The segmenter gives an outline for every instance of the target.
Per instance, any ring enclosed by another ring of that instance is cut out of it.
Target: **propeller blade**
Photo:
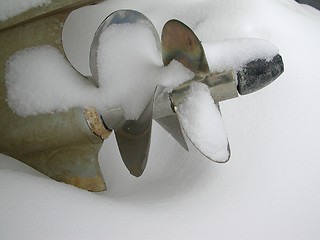
[[[137,177],[141,176],[146,166],[148,157],[151,139],[152,118],[153,112],[153,99],[151,99],[138,119],[134,120],[129,120],[125,119],[122,107],[109,110],[102,114],[104,121],[110,129],[114,129],[119,150],[124,163],[131,174]],[[160,40],[157,32],[154,26],[148,18],[141,13],[133,10],[120,10],[113,13],[106,18],[99,27],[96,32],[91,46],[90,55],[90,67],[93,77],[99,86],[97,59],[100,35],[109,27],[114,24],[139,24],[147,27],[154,37],[158,49],[160,50]]]
[[[114,24],[122,24],[135,23],[140,24],[149,28],[153,35],[155,39],[159,51],[161,46],[159,37],[157,32],[154,26],[150,20],[146,16],[141,13],[137,11],[131,10],[119,10],[112,13],[107,17],[104,20],[100,25],[95,33],[91,46],[90,51],[90,68],[92,75],[93,79],[99,84],[98,80],[97,57],[97,52],[99,44],[99,40],[102,33],[109,27]]]
[[[162,86],[158,85],[155,92],[154,102],[153,119],[169,133],[184,149],[188,151],[188,147],[181,129],[179,121],[172,108],[172,104],[170,100],[169,94],[166,88]]]
[[[230,157],[230,149],[223,122],[219,109],[219,106],[216,106],[211,96],[209,88],[206,85],[199,82],[194,82],[190,85],[190,89],[187,91],[184,99],[175,109],[177,115],[182,128],[189,139],[192,143],[201,153],[214,162],[223,163],[228,161]]]
[[[162,32],[161,40],[162,44],[162,52],[164,65],[168,65],[173,58],[178,61],[195,73],[208,73],[209,69],[207,61],[205,55],[204,50],[200,41],[191,29],[183,23],[177,20],[169,20],[164,26]]]
[[[175,115],[172,115],[157,119],[156,118],[156,122],[168,132],[184,149],[188,151],[189,149],[184,137],[183,133],[181,130],[180,122],[179,121],[177,116]]]
[[[147,163],[150,146],[151,138],[152,121],[153,109],[153,98],[147,106],[143,112],[137,120],[128,120],[124,122],[123,126],[119,129],[115,131],[116,138],[121,156],[127,168],[132,175],[137,177],[141,176],[145,168]]]

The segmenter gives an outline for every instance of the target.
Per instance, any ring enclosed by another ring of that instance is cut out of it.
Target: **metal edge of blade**
[[[166,90],[166,88],[160,85],[158,85],[155,92],[154,99],[154,120],[165,130],[187,151],[189,150],[185,138],[181,129],[180,124],[176,115],[172,108],[172,104],[170,99],[169,94]]]
[[[182,129],[185,134],[194,147],[204,156],[208,159],[216,163],[225,163],[229,161],[231,156],[230,144],[228,138],[227,139],[228,142],[227,147],[228,154],[227,158],[223,161],[219,161],[214,159],[210,157],[205,153],[196,145],[192,139],[192,137],[190,137],[188,133],[181,124],[180,118],[181,118],[179,111],[176,111],[177,118],[179,121]],[[219,111],[221,117],[222,117],[219,104],[215,104],[217,107]]]
[[[203,47],[201,42],[191,28],[182,22],[176,19],[167,21],[162,30],[161,40],[163,61],[166,66],[174,59],[178,61],[195,73],[201,74],[205,73],[206,74],[210,72]]]
[[[93,40],[90,49],[90,69],[95,83],[99,86],[98,76],[97,61],[97,53],[99,44],[99,40],[102,33],[110,26],[115,24],[137,23],[146,25],[151,30],[156,42],[159,52],[161,48],[160,43],[160,39],[156,30],[153,24],[145,15],[138,11],[127,9],[121,9],[123,10],[118,10],[112,13],[105,18],[95,32]]]

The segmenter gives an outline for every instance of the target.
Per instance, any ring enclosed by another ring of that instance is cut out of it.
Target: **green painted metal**
[[[103,140],[108,134],[103,137],[98,134],[93,133],[92,126],[98,123],[99,119],[95,122],[89,122],[93,119],[88,119],[86,110],[75,108],[65,112],[49,114],[42,114],[37,116],[21,117],[15,114],[8,106],[6,100],[5,73],[5,66],[7,61],[15,52],[25,48],[48,44],[58,49],[63,53],[62,41],[61,38],[63,25],[67,17],[72,10],[85,5],[96,3],[98,1],[86,0],[66,0],[68,1],[53,0],[51,5],[32,9],[6,21],[0,23],[0,152],[13,157],[21,161],[45,174],[53,179],[73,185],[77,187],[92,191],[104,191],[106,188],[100,169],[98,161],[98,153],[101,147]]]

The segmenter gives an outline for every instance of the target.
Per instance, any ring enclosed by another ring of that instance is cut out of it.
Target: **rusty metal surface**
[[[64,182],[91,191],[103,191],[106,187],[100,169],[98,161],[98,153],[102,144],[103,140],[109,136],[110,132],[98,133],[93,133],[90,129],[96,128],[93,119],[88,119],[83,109],[75,108],[66,112],[50,114],[42,114],[37,116],[21,117],[15,114],[8,106],[6,101],[5,72],[5,65],[7,60],[17,51],[26,48],[42,45],[49,44],[63,52],[61,37],[62,29],[65,21],[72,9],[98,1],[53,1],[51,6],[32,9],[9,20],[0,24],[0,145],[0,152],[16,158],[52,178],[58,181]],[[100,124],[98,128],[103,128]]]
[[[99,115],[94,107],[91,107],[84,110],[84,115],[86,120],[89,127],[92,132],[103,140],[108,138],[110,135],[112,131],[112,130],[107,129],[100,115]]]

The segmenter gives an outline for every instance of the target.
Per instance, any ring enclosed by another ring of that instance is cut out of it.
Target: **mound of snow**
[[[2,156],[0,162],[0,230],[1,239],[180,239],[188,240],[201,239],[317,239],[320,234],[319,226],[320,216],[319,206],[320,198],[319,184],[320,178],[319,126],[320,109],[314,106],[320,101],[319,61],[320,49],[320,12],[313,9],[302,7],[293,0],[200,0],[154,0],[150,1],[134,0],[108,0],[101,4],[73,12],[67,21],[64,34],[68,59],[83,75],[89,67],[87,58],[94,32],[105,17],[114,10],[128,8],[139,10],[151,19],[159,33],[166,20],[177,18],[193,28],[202,42],[218,42],[230,39],[249,38],[265,39],[278,47],[285,63],[285,72],[278,80],[261,91],[220,104],[232,151],[232,157],[226,165],[213,164],[202,156],[191,145],[190,152],[186,152],[165,132],[154,123],[149,163],[142,178],[133,178],[127,171],[122,162],[113,136],[105,142],[100,155],[100,164],[108,186],[108,191],[96,194],[82,191],[63,184],[14,171],[8,171]]]

